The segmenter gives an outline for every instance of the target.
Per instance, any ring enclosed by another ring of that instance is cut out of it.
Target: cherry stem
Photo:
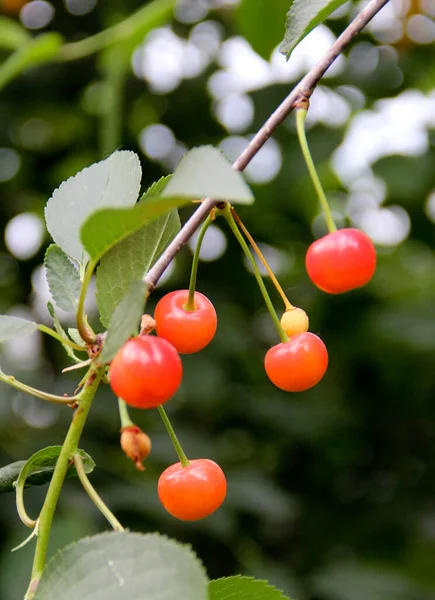
[[[303,108],[298,108],[296,111],[296,120],[297,132],[301,149],[311,178],[320,202],[327,224],[329,232],[331,233],[337,230],[331,211],[329,204],[324,191],[308,146],[305,129],[305,119],[307,114],[307,110]]]
[[[238,225],[253,248],[264,267],[267,271],[270,278],[281,297],[284,303],[286,310],[291,310],[295,307],[291,304],[272,270],[266,259],[258,246],[253,238],[240,218],[237,214],[231,205],[231,210],[232,214]]]
[[[72,396],[60,396],[44,392],[36,388],[34,388],[16,380],[14,376],[7,375],[0,371],[0,380],[14,388],[25,393],[47,401],[59,404],[70,404],[76,402],[80,400],[80,394]]]
[[[93,502],[110,524],[115,531],[124,531],[124,528],[115,516],[106,505],[90,482],[85,471],[82,458],[79,452],[75,452],[73,456],[75,468],[80,481],[83,487]]]
[[[118,402],[119,412],[121,424],[121,430],[128,427],[134,426],[134,424],[129,415],[128,409],[126,403],[122,398],[118,398]]]
[[[290,340],[284,331],[277,316],[269,295],[262,279],[262,277],[254,258],[237,225],[232,214],[230,205],[228,202],[222,211],[225,218],[242,248],[252,267],[255,278],[262,294],[268,310],[271,316],[280,338],[284,344]]]
[[[170,437],[175,449],[182,467],[186,467],[190,465],[190,463],[186,455],[183,450],[181,445],[177,437],[165,410],[162,405],[158,405],[158,410]]]
[[[198,266],[201,248],[204,237],[207,230],[212,223],[214,219],[210,213],[207,218],[204,222],[200,230],[197,240],[192,262],[191,274],[190,278],[189,287],[189,292],[187,301],[183,308],[188,311],[195,311],[196,309],[194,298],[197,276]]]
[[[84,307],[87,290],[94,270],[96,266],[96,261],[91,261],[87,266],[84,273],[82,287],[81,287],[76,317],[77,321],[77,328],[82,339],[88,344],[94,344],[96,338],[95,334],[87,321],[84,311]]]

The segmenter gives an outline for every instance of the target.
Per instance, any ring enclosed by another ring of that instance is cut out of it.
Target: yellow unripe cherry
[[[296,334],[308,331],[309,325],[309,320],[307,315],[305,311],[300,308],[294,307],[285,311],[281,318],[280,322],[282,327],[286,334],[290,337]]]

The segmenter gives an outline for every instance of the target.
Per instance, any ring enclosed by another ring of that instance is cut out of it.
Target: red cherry
[[[213,305],[208,298],[199,292],[195,291],[194,296],[195,310],[190,311],[185,308],[188,298],[189,290],[178,290],[165,295],[158,303],[155,310],[154,316],[158,336],[168,340],[181,354],[189,354],[197,352],[207,346],[213,338],[217,327],[217,316]]]
[[[311,244],[306,255],[306,267],[309,277],[317,287],[326,292],[333,294],[339,294],[365,285],[373,276],[376,266],[376,252],[373,244],[369,237],[363,232],[353,228],[346,228],[330,233]]]
[[[173,516],[181,520],[190,521],[198,520],[208,516],[217,510],[224,501],[226,494],[226,480],[222,469],[214,462],[208,459],[191,460],[189,466],[183,467],[179,462],[167,468],[161,475],[158,482],[158,493],[160,500],[167,511]]]
[[[288,342],[278,344],[269,349],[265,357],[265,370],[270,380],[279,388],[285,391],[294,392],[303,391],[312,387],[320,381],[325,373],[328,365],[328,353],[323,341],[317,336],[309,332],[305,332],[293,335]]]
[[[128,340],[118,352],[111,363],[109,374],[111,387],[115,394],[125,400],[127,404],[139,408],[154,408],[164,403],[175,394],[181,382],[182,376],[182,365],[181,360],[175,348],[166,340],[150,335],[145,335]]]

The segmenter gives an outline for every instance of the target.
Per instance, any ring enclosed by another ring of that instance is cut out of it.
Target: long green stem
[[[75,412],[55,468],[39,518],[39,533],[36,546],[30,584],[24,600],[31,600],[35,593],[41,576],[44,570],[51,528],[54,514],[60,493],[71,459],[77,451],[81,434],[104,370],[102,367],[96,370],[91,369],[86,385],[79,395],[79,405]]]
[[[124,531],[123,527],[101,498],[95,489],[92,485],[85,472],[82,458],[77,451],[74,455],[74,462],[78,476],[83,487],[96,506],[105,517],[115,531]]]
[[[126,404],[124,400],[122,398],[118,398],[118,402],[120,418],[121,422],[121,430],[127,427],[133,426],[134,424],[129,415],[128,409]]]
[[[282,299],[284,303],[286,310],[292,310],[294,307],[290,302],[287,297],[276,277],[263,254],[253,238],[240,218],[237,214],[233,207],[231,207],[231,212],[238,225],[253,248],[259,259],[263,265],[267,272],[271,280]]]
[[[181,445],[177,437],[165,410],[162,405],[158,405],[158,410],[167,430],[173,444],[182,466],[185,467],[189,466],[189,461],[183,450]]]
[[[16,380],[14,376],[9,376],[0,371],[0,380],[14,388],[28,394],[47,401],[59,404],[70,404],[75,402],[80,399],[80,395],[70,396],[60,396],[44,392],[38,389],[34,388]]]
[[[189,292],[188,299],[184,307],[188,311],[194,311],[196,308],[194,298],[196,283],[198,267],[200,252],[203,240],[206,232],[209,227],[212,223],[214,219],[210,214],[203,224],[200,230],[197,240],[192,262],[191,272],[189,286]]]
[[[134,48],[145,36],[150,31],[168,20],[171,16],[175,4],[175,0],[154,0],[137,11],[121,22],[81,41],[70,43],[63,46],[59,52],[59,59],[67,61],[79,59],[96,53],[106,48],[128,42]]]
[[[91,261],[87,266],[85,271],[81,289],[79,299],[77,311],[77,328],[82,339],[89,344],[93,344],[96,338],[95,334],[88,324],[84,311],[84,307],[87,290],[92,277],[93,272],[96,266],[96,262]]]
[[[305,120],[307,113],[307,109],[298,108],[296,111],[296,118],[297,132],[301,148],[310,176],[312,180],[327,222],[328,229],[331,233],[337,230],[329,205],[314,163],[309,148],[306,136],[305,127]]]
[[[49,335],[62,343],[62,345],[67,346],[74,349],[78,351],[86,352],[86,348],[72,341],[67,338],[65,338],[57,332],[46,326],[42,324],[38,324],[38,328],[40,331]]]
[[[237,239],[252,267],[254,275],[257,281],[259,287],[262,294],[268,310],[271,316],[280,338],[283,343],[288,342],[289,338],[284,331],[277,316],[269,295],[262,279],[261,274],[249,248],[236,224],[236,223],[232,214],[230,205],[226,204],[225,208],[223,209],[223,213],[232,231]]]

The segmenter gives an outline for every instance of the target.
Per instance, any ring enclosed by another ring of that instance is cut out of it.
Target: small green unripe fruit
[[[296,334],[301,333],[308,331],[309,325],[309,320],[307,315],[305,311],[300,308],[294,307],[294,308],[286,310],[282,316],[280,322],[282,327],[286,334],[290,337]]]

